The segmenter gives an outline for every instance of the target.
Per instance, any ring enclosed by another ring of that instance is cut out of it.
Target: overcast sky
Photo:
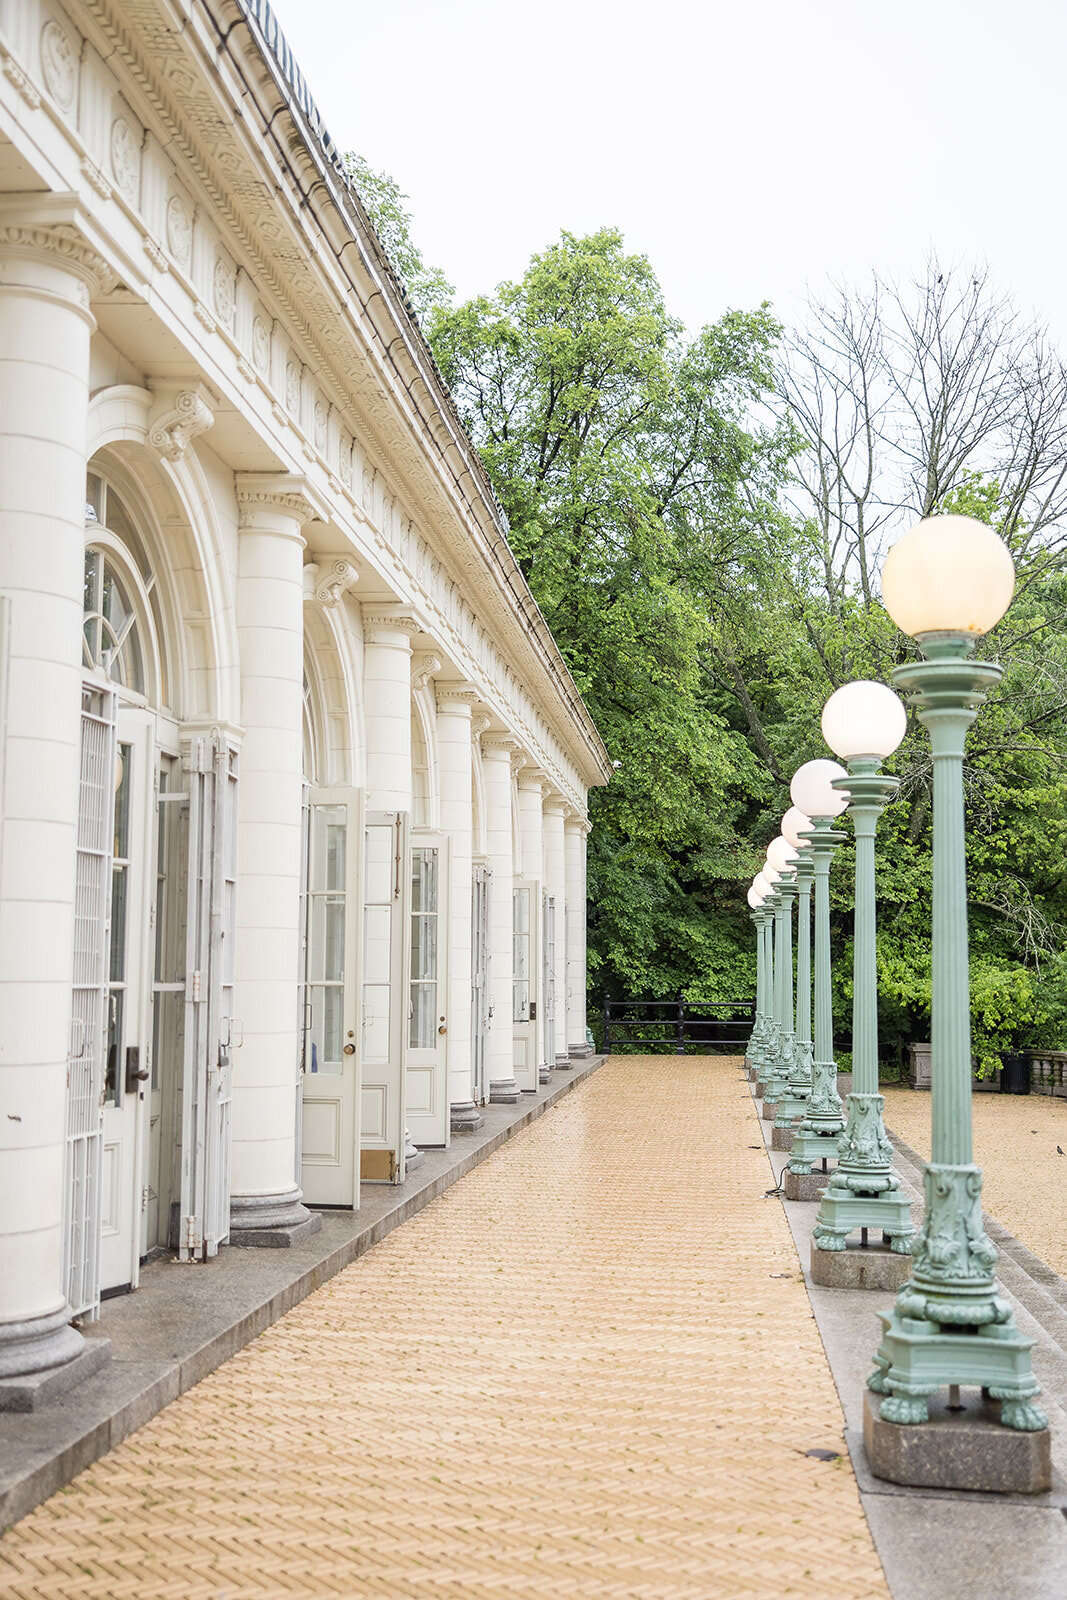
[[[732,306],[748,307],[768,298],[785,321],[797,317],[808,287],[865,279],[873,266],[892,276],[918,275],[931,249],[945,262],[986,261],[997,283],[1048,322],[1059,346],[1067,351],[1067,180],[1067,8],[1058,0],[649,0],[393,0],[271,0],[334,140],[392,174],[409,196],[416,242],[467,298],[521,274],[529,258],[565,229],[582,234],[607,223],[622,228],[629,249],[647,253],[664,287],[668,308],[695,329]]]

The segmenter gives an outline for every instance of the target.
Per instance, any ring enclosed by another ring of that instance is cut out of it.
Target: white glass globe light
[[[783,836],[779,835],[767,848],[767,863],[774,868],[779,876],[783,873],[791,870],[797,856],[797,852]]]
[[[849,803],[849,794],[831,788],[831,780],[848,776],[844,767],[834,761],[820,758],[806,763],[797,770],[791,782],[790,793],[795,806],[809,817],[833,818],[841,814]]]
[[[902,536],[889,551],[882,569],[882,597],[886,609],[901,631],[915,637],[938,632],[979,636],[988,632],[1008,609],[1015,587],[1014,563],[1005,543],[989,526],[967,516],[946,515],[924,519]]]
[[[753,910],[757,909],[762,905],[764,897],[753,885],[747,893],[747,900],[749,905]]]
[[[843,761],[867,756],[882,760],[896,750],[905,734],[907,722],[906,710],[900,698],[887,685],[867,680],[860,680],[842,686],[827,701],[822,712],[821,727],[827,743]]]
[[[764,868],[753,881],[753,888],[760,892],[764,897],[774,891],[775,877],[768,868]]]
[[[801,841],[800,834],[811,830],[811,821],[810,817],[794,805],[783,816],[781,822],[781,833],[788,843],[798,850],[804,847],[805,841]]]

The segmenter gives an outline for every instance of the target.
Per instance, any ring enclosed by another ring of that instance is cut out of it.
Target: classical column
[[[302,1203],[297,1145],[299,1052],[296,988],[300,941],[303,624],[303,526],[316,516],[303,479],[289,475],[238,473],[235,481],[240,520],[236,613],[240,661],[242,741],[238,795],[236,931],[234,1014],[241,1022],[241,1044],[233,1053],[230,1227],[233,1244],[289,1244],[322,1225]]]
[[[412,806],[411,745],[411,660],[413,636],[419,632],[419,626],[408,610],[398,605],[366,607],[363,617],[364,651],[364,717],[366,752],[366,806],[368,811],[400,811],[410,814]]]
[[[487,848],[492,874],[490,882],[490,922],[492,1015],[487,1070],[491,1102],[517,1104],[522,1095],[514,1075],[514,1048],[512,1011],[513,955],[512,947],[514,862],[511,793],[511,757],[518,746],[515,738],[488,731],[480,737],[485,795]]]
[[[473,1098],[471,1047],[472,776],[471,713],[478,696],[472,685],[437,682],[436,693],[438,758],[441,829],[451,840],[451,870],[448,912],[449,989],[447,1061],[451,1132],[474,1132],[484,1121]]]
[[[396,811],[411,815],[413,800],[411,744],[411,663],[413,638],[421,629],[408,609],[396,603],[364,608],[363,617],[364,657],[364,721],[366,752],[366,811]],[[410,1170],[423,1160],[423,1153],[415,1147],[405,1126],[405,1169]],[[404,1091],[402,1067],[398,1067],[402,1095]]]
[[[566,1037],[569,1056],[575,1059],[592,1053],[586,1041],[587,1019],[587,1000],[586,938],[587,932],[586,844],[589,827],[587,819],[572,814],[565,817],[564,830],[565,876],[567,913],[566,922]]]
[[[544,839],[543,800],[545,792],[544,774],[534,767],[524,767],[519,770],[517,781],[522,875],[538,884],[538,900],[532,911],[540,924],[542,917],[541,898],[547,890],[544,862]],[[537,1036],[540,1056],[539,1080],[546,1083],[555,1059],[548,1060],[544,1047],[544,1022],[538,1019]],[[538,1017],[542,1019],[545,1000],[543,989],[543,953],[537,969],[533,974],[532,993],[539,1008]],[[542,941],[537,941],[539,950]]]
[[[570,1067],[567,1043],[566,970],[566,913],[567,907],[565,841],[564,825],[567,808],[562,798],[553,792],[546,800],[543,809],[546,889],[555,899],[555,1041],[553,1066],[560,1068]]]
[[[0,1101],[0,1184],[7,1201],[0,1210],[0,1384],[20,1390],[19,1405],[31,1407],[78,1380],[108,1355],[107,1341],[86,1342],[71,1326],[64,1268],[68,1053],[71,1049],[76,834],[78,817],[85,490],[91,287],[109,271],[45,200],[25,227],[4,212],[0,224],[0,705],[6,700],[7,723],[0,735],[2,857],[0,861]]]

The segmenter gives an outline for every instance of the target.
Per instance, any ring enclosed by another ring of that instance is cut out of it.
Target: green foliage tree
[[[619,232],[607,228],[583,239],[567,233],[532,261],[523,279],[454,309],[434,313],[430,342],[508,517],[512,546],[620,770],[608,788],[592,795],[590,962],[594,993],[732,995],[738,990],[737,943],[713,913],[742,872],[748,814],[766,781],[748,740],[719,715],[709,696],[705,659],[714,642],[707,597],[760,560],[787,438],[773,425],[757,426],[751,418],[771,385],[771,355],[779,330],[767,309],[730,313],[689,341],[665,309],[660,287],[645,256],[626,254]]]
[[[412,235],[412,219],[404,204],[407,197],[389,174],[375,170],[359,153],[351,152],[344,157],[345,169],[419,320],[424,321],[439,307],[449,304],[455,291],[441,269],[427,265]]]

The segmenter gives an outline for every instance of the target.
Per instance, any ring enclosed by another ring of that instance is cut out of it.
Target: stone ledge
[[[843,1251],[829,1251],[818,1249],[812,1241],[810,1274],[812,1282],[828,1288],[872,1290],[895,1294],[910,1277],[911,1257],[895,1253],[883,1246],[864,1246],[849,1241]]]
[[[1032,1433],[1005,1427],[999,1422],[999,1404],[966,1392],[961,1398],[962,1411],[949,1411],[946,1398],[936,1395],[929,1400],[930,1419],[927,1423],[907,1426],[883,1421],[878,1412],[882,1397],[867,1389],[864,1396],[864,1445],[870,1470],[877,1477],[908,1486],[1006,1493],[1038,1494],[1051,1488],[1051,1436],[1048,1428]]]

